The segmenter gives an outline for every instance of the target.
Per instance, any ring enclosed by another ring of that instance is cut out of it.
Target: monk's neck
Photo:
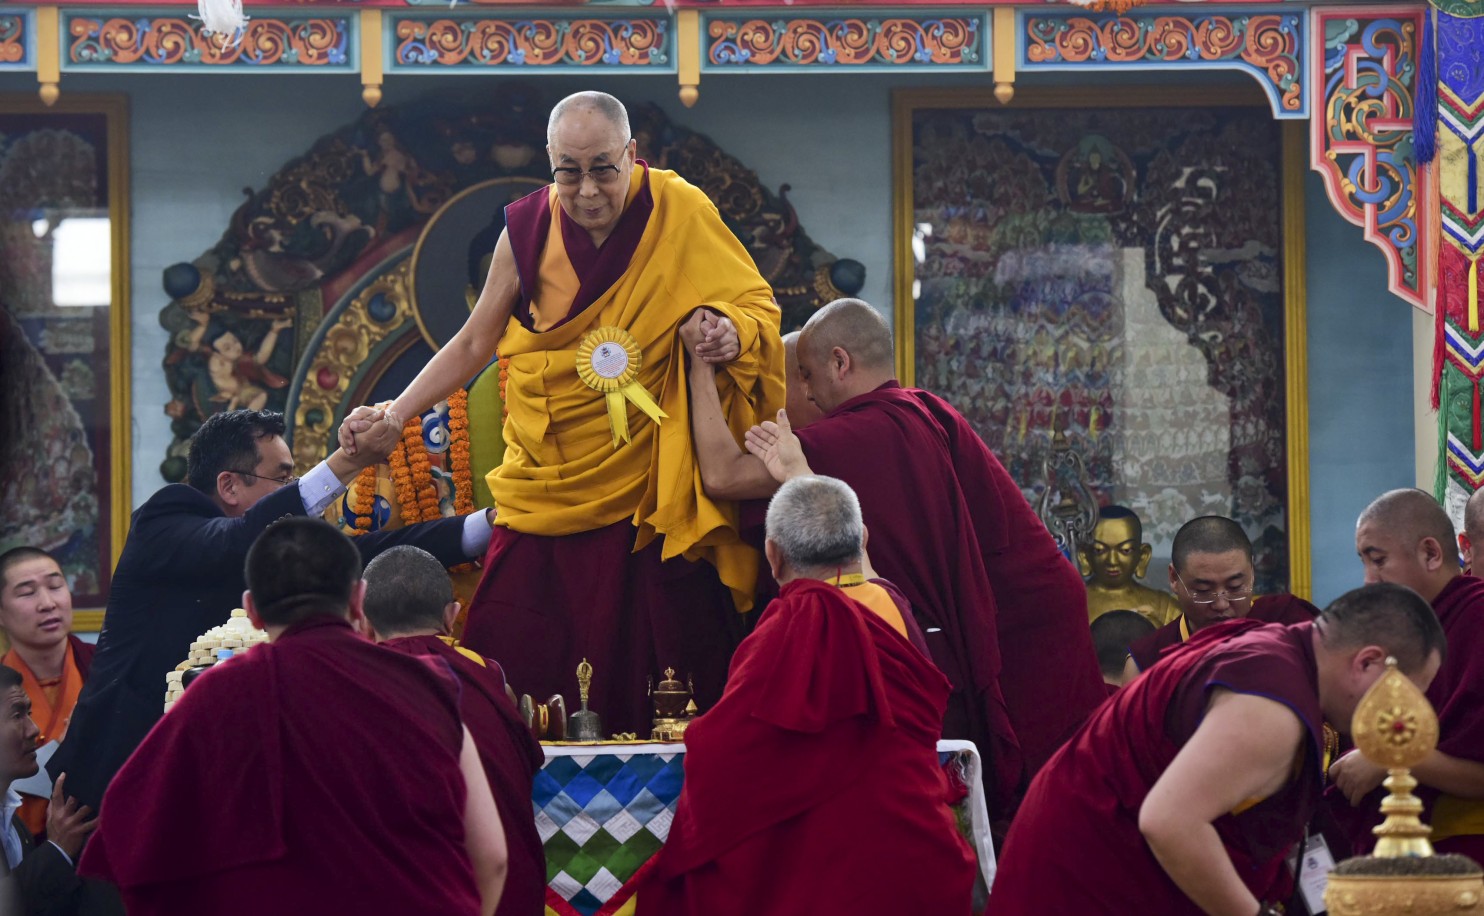
[[[47,680],[59,677],[63,674],[69,642],[64,639],[55,646],[41,648],[24,646],[17,644],[12,647],[14,652],[37,679]]]
[[[1436,587],[1431,594],[1422,595],[1430,605],[1436,602],[1439,596],[1454,582],[1463,576],[1461,570],[1436,583]]]

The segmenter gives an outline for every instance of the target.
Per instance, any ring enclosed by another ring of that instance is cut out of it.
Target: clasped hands
[[[702,363],[715,367],[735,360],[741,353],[740,338],[734,323],[728,318],[705,308],[697,308],[680,327],[679,334],[687,352]]]
[[[386,461],[402,437],[403,421],[393,413],[389,407],[360,406],[354,409],[343,421],[338,432],[339,447],[357,466],[363,468]]]

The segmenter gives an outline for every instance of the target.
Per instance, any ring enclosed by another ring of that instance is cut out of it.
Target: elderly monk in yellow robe
[[[487,476],[497,511],[497,523],[462,638],[470,649],[501,660],[515,689],[537,696],[573,692],[575,667],[586,657],[594,668],[592,696],[609,730],[648,732],[651,720],[645,678],[669,666],[692,678],[703,710],[719,697],[739,629],[736,612],[749,610],[760,558],[737,535],[737,507],[704,495],[691,444],[685,353],[717,367],[724,412],[736,437],[781,407],[785,397],[779,311],[754,263],[704,193],[675,174],[639,161],[626,112],[617,98],[587,91],[565,98],[552,111],[547,134],[553,184],[510,205],[483,290],[465,326],[384,411],[358,407],[340,428],[342,446],[382,419],[395,423],[423,411],[472,378],[498,353],[505,376],[504,461]],[[470,424],[497,422],[476,414]]]

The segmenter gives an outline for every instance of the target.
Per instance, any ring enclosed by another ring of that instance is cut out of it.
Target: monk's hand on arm
[[[66,773],[59,775],[54,785],[46,820],[46,832],[48,840],[52,841],[75,863],[86,839],[97,827],[98,821],[88,806],[79,804],[77,800],[66,796],[64,789]]]
[[[704,362],[714,365],[721,365],[735,360],[741,353],[740,338],[734,323],[729,318],[719,315],[712,315],[708,312],[708,320],[703,321],[704,337],[694,348],[697,357]]]
[[[1334,762],[1329,769],[1329,775],[1339,790],[1353,806],[1358,805],[1373,791],[1381,785],[1387,774],[1385,769],[1369,761],[1358,751],[1350,751]]]
[[[1304,741],[1303,725],[1289,709],[1274,700],[1217,689],[1202,722],[1152,788],[1139,811],[1139,827],[1154,856],[1176,884],[1203,911],[1214,916],[1253,916],[1260,903],[1243,883],[1212,822],[1254,799],[1266,798],[1282,788],[1293,776],[1293,762]]]
[[[703,309],[695,309],[680,326],[678,332],[687,354],[696,355],[697,348],[705,338],[706,334],[707,319],[710,313]]]
[[[779,410],[776,422],[768,421],[753,427],[745,435],[745,445],[749,452],[761,460],[775,480],[781,483],[798,476],[809,476],[813,473],[804,454],[800,440],[793,432],[785,410]]]

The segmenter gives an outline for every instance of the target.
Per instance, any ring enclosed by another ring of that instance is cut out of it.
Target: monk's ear
[[[1467,562],[1472,563],[1472,548],[1471,541],[1467,534],[1463,533],[1459,533],[1457,537],[1459,552]]]
[[[783,561],[781,552],[773,540],[769,539],[765,541],[765,555],[769,565],[771,573],[776,581],[780,579],[783,574]]]
[[[369,635],[372,629],[364,614],[364,600],[366,584],[363,579],[355,581],[348,599],[348,618],[355,629],[364,635]]]
[[[852,367],[852,361],[849,352],[839,346],[832,349],[831,358],[838,369],[838,376],[842,377],[848,373]]]
[[[1387,656],[1386,650],[1378,646],[1370,645],[1362,648],[1356,652],[1352,659],[1351,666],[1351,674],[1361,680],[1362,685],[1359,689],[1364,690],[1385,670],[1385,663]]]
[[[445,606],[442,622],[444,634],[453,635],[454,625],[462,608],[460,602],[456,601],[452,601]]]
[[[1427,571],[1432,572],[1441,569],[1445,561],[1445,550],[1435,537],[1425,537],[1420,540],[1417,548],[1421,563]]]
[[[250,591],[244,591],[242,598],[242,605],[251,624],[258,630],[267,630],[259,614]]]
[[[1171,562],[1168,568],[1168,586],[1171,593],[1179,595],[1179,582],[1174,564]]]

